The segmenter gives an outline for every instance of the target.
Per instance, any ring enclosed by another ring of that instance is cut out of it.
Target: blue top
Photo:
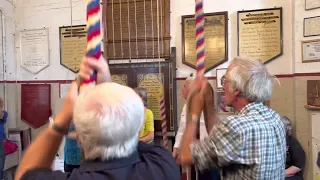
[[[4,126],[7,121],[8,115],[9,114],[5,111],[3,111],[4,115],[3,119],[0,119],[0,142],[4,142],[6,139],[5,129]]]
[[[64,159],[66,164],[71,165],[80,165],[81,159],[81,153],[80,149],[76,140],[68,139],[70,138],[66,137],[64,149]],[[69,132],[73,132],[75,131],[75,127],[73,123],[70,128]]]

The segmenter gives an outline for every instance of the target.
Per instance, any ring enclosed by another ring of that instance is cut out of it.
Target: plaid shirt
[[[235,115],[230,116],[213,127],[212,130],[207,138],[192,145],[192,150],[193,160],[199,170],[209,169],[213,167],[222,167],[224,174],[224,180],[285,180],[286,138],[284,125],[280,119],[280,116],[274,111],[268,108],[261,103],[251,103],[244,107],[240,112]]]

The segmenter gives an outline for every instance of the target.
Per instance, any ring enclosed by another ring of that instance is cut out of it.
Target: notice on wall
[[[148,102],[148,107],[153,113],[155,121],[156,120],[161,120],[160,104],[160,100],[161,96],[164,91],[163,81],[164,77],[164,76],[162,73],[161,75],[158,73],[150,73],[146,74],[139,74],[137,75],[138,83],[138,87],[142,87],[146,89],[147,90],[148,98],[147,96]]]
[[[51,85],[49,84],[22,84],[21,87],[21,119],[33,128],[38,128],[48,123],[49,118],[52,114],[51,109]]]
[[[21,67],[34,74],[36,74],[50,65],[49,60],[49,42],[48,29],[39,29],[37,30],[28,30],[20,32],[20,39]]]
[[[81,26],[65,27],[60,27],[60,35],[59,33],[60,39],[60,64],[67,68],[71,71],[75,73],[79,71],[81,61],[82,61],[83,57],[86,53],[87,41],[87,29],[86,25],[79,25]]]
[[[114,82],[124,86],[128,86],[128,79],[127,74],[116,74],[112,75],[112,82]]]
[[[282,54],[282,8],[273,8],[275,9],[254,10],[246,11],[242,11],[238,12],[238,55],[244,57],[248,57],[258,59],[263,63],[265,63],[277,57]]]

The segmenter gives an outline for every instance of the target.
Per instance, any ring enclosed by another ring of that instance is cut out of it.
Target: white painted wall
[[[45,27],[49,28],[50,58],[50,66],[36,75],[34,75],[19,67],[15,73],[8,74],[8,79],[31,80],[53,80],[74,79],[74,74],[70,72],[60,65],[59,42],[59,26],[69,26],[71,22],[70,0],[17,0],[16,5],[16,19],[16,35],[15,42],[16,46],[15,50],[18,63],[20,63],[19,31],[26,29],[37,29]],[[283,7],[283,27],[284,34],[283,38],[284,46],[284,51],[282,56],[267,65],[271,72],[275,74],[285,74],[292,73],[292,25],[293,21],[292,14],[292,0],[247,0],[241,1],[227,0],[223,1],[217,0],[204,0],[204,9],[206,13],[212,12],[225,11],[229,11],[229,59],[234,58],[237,54],[237,10],[243,10],[278,7]],[[171,46],[177,46],[178,73],[178,77],[185,77],[195,70],[183,64],[181,58],[181,15],[193,14],[195,5],[193,0],[171,0],[171,35],[172,37]],[[73,25],[85,24],[85,18],[86,14],[85,1],[72,0],[73,8]],[[11,70],[16,67],[12,61],[9,68]],[[209,76],[215,76],[215,70],[208,73]],[[228,63],[224,63],[217,68],[227,67]]]
[[[71,4],[69,0],[17,0],[16,7],[17,14],[16,15],[16,37],[15,41],[16,45],[16,54],[18,63],[20,64],[20,43],[19,32],[23,30],[28,30],[45,28],[49,28],[49,37],[50,59],[50,66],[38,73],[39,74],[34,75],[23,69],[19,67],[16,73],[17,79],[22,80],[57,80],[74,79],[74,73],[68,70],[64,67],[60,65],[59,32],[59,27],[64,26],[71,26]],[[86,8],[85,1],[72,0],[72,14],[73,18],[72,25],[81,25],[85,24],[86,12]],[[13,75],[9,77],[15,77]]]
[[[10,0],[1,0],[0,7],[4,10],[6,29],[6,57],[8,69],[7,76],[7,80],[56,80],[73,79],[75,74],[60,65],[59,44],[59,26],[67,26],[71,24],[71,18],[70,1],[66,0],[45,0],[16,0],[15,7]],[[220,0],[204,0],[204,9],[206,13],[212,12],[225,11],[229,11],[229,61],[237,55],[237,11],[254,9],[278,7],[283,7],[283,38],[284,48],[283,55],[266,65],[272,74],[287,74],[297,72],[318,72],[320,69],[320,63],[301,63],[301,40],[314,39],[318,37],[308,38],[303,38],[303,18],[318,15],[320,15],[320,9],[305,11],[304,7],[305,0],[246,0],[237,2],[232,0],[218,1]],[[19,31],[26,29],[38,29],[44,27],[49,28],[50,58],[50,66],[36,75],[30,73],[20,67],[20,62]],[[177,65],[178,67],[177,76],[182,78],[195,71],[182,63],[181,56],[181,15],[194,14],[194,0],[171,0],[171,22],[170,27],[172,39],[171,46],[177,47]],[[85,24],[85,14],[86,10],[84,1],[72,0],[73,8],[73,25]],[[215,70],[208,73],[209,76],[215,76]],[[227,67],[228,62],[219,66],[218,68]],[[16,58],[18,65],[16,65],[15,61],[11,61]],[[14,13],[15,11],[20,13]],[[15,42],[15,45],[11,42]]]
[[[0,8],[4,11],[5,45],[5,59],[7,67],[6,80],[57,80],[74,79],[74,73],[60,65],[59,34],[59,26],[71,26],[71,5],[70,0],[13,0],[0,0]],[[212,12],[225,11],[229,11],[229,59],[234,58],[237,54],[237,10],[243,10],[279,7],[283,7],[283,28],[284,51],[282,56],[267,65],[271,72],[275,74],[285,74],[292,73],[292,43],[293,7],[292,0],[245,0],[241,1],[227,0],[223,1],[215,0],[204,0],[204,9],[206,13]],[[19,32],[23,30],[39,29],[44,27],[49,29],[50,66],[35,75],[32,74],[20,67],[20,43]],[[195,70],[181,63],[181,15],[194,14],[194,0],[171,0],[171,24],[170,24],[172,40],[170,45],[177,47],[177,53],[178,77],[185,77]],[[20,121],[20,84],[7,84],[7,95],[10,100],[7,109],[10,114],[8,125],[9,127],[24,126],[26,125]],[[72,0],[72,25],[78,25],[85,24],[86,10],[85,1],[79,0]],[[52,103],[53,111],[57,111],[56,105],[58,89],[58,83],[52,86]],[[215,70],[208,73],[209,76],[215,76]],[[227,67],[228,63],[224,63],[217,68]],[[4,88],[0,87],[0,91]]]
[[[15,31],[15,8],[14,4],[12,0],[0,0],[1,19],[0,32],[1,43],[0,49],[1,47],[0,54],[0,81],[7,79],[8,75],[15,74],[16,65],[15,56],[14,41]],[[17,88],[8,88],[7,84],[3,83],[0,83],[0,97],[5,100],[5,110],[11,109],[13,116],[9,116],[9,120],[6,126],[9,127],[16,127],[15,115],[16,113],[15,108],[16,110],[15,97],[16,97],[15,90]],[[9,92],[13,92],[11,98],[8,97]],[[3,69],[7,69],[6,72]],[[13,103],[7,103],[11,101]],[[7,66],[6,68],[3,66]]]
[[[271,73],[276,74],[288,74],[292,73],[293,69],[292,64],[292,25],[293,21],[292,14],[292,0],[243,0],[239,1],[231,0],[204,0],[204,12],[207,13],[213,12],[228,11],[229,13],[229,61],[237,56],[237,11],[242,10],[260,9],[267,8],[279,7],[283,7],[283,43],[284,41],[283,50],[283,55],[268,64],[267,66]],[[171,46],[177,46],[178,72],[178,77],[185,77],[189,75],[193,70],[182,63],[181,56],[181,44],[182,46],[181,37],[181,16],[184,15],[194,14],[195,4],[195,0],[171,0],[171,25],[170,23],[172,37]],[[208,76],[215,76],[215,70],[208,72]],[[228,67],[228,62],[219,66],[218,68]]]
[[[295,0],[295,3],[294,7],[295,9],[294,20],[295,18],[294,25],[295,34],[294,39],[294,46],[295,56],[294,60],[295,68],[295,73],[301,73],[316,72],[320,72],[320,62],[304,63],[302,63],[302,58],[301,41],[317,39],[320,39],[320,36],[307,37],[303,37],[304,19],[304,18],[316,16],[320,16],[320,8],[312,10],[305,10],[305,0]]]

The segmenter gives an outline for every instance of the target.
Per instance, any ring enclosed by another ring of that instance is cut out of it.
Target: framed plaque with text
[[[307,80],[307,103],[308,105],[320,107],[320,80]]]
[[[320,0],[305,0],[305,9],[307,10],[311,10],[315,9],[320,8]]]
[[[205,34],[205,51],[206,55],[205,62],[205,71],[207,72],[212,69],[225,62],[228,60],[228,12],[217,12],[215,13],[211,13],[205,14],[205,20],[204,24]],[[196,68],[196,62],[197,58],[196,51],[196,21],[194,15],[187,15],[182,17],[182,62],[187,65],[193,68]]]
[[[309,17],[304,19],[304,37],[316,36],[320,36],[320,16],[315,16],[317,17]]]
[[[34,30],[25,30],[20,32],[20,42],[21,67],[30,72],[34,74],[36,74],[50,65],[49,56],[50,58],[49,47],[49,30],[47,29],[38,29]]]
[[[68,69],[76,74],[79,70],[81,61],[83,57],[86,53],[87,39],[87,30],[86,25],[81,25],[77,26],[59,27],[60,47],[60,64]]]
[[[274,8],[270,9],[263,9],[243,11],[238,11],[238,55],[244,57],[248,57],[258,59],[262,62],[266,63],[282,55],[283,51],[282,28],[282,8]]]
[[[302,62],[305,63],[316,62],[320,62],[320,39],[315,39],[317,40],[303,41],[302,42]]]

